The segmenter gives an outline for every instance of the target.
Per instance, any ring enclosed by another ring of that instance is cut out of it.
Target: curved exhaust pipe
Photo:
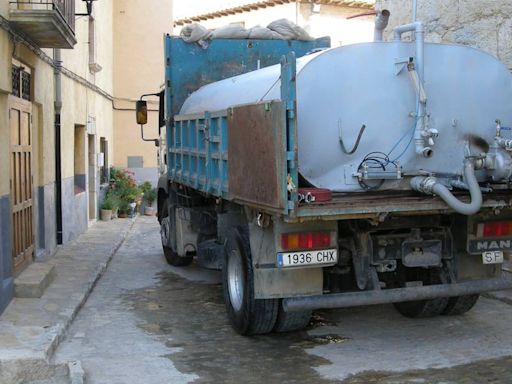
[[[447,187],[437,181],[437,179],[433,177],[415,177],[410,181],[411,188],[419,192],[427,194],[433,194],[438,196],[449,206],[457,212],[464,215],[471,215],[477,213],[481,208],[483,201],[482,193],[475,175],[475,171],[473,163],[469,160],[465,160],[464,167],[464,182],[468,187],[471,198],[471,203],[464,203],[459,200],[451,193]]]

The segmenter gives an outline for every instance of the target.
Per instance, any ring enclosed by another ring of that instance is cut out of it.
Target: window
[[[32,100],[31,89],[31,74],[30,69],[26,68],[22,65],[12,64],[12,94],[17,97],[30,101]]]

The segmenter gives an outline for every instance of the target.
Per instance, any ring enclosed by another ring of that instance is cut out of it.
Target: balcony
[[[22,32],[41,48],[57,48],[72,49],[77,42],[75,35],[75,0],[10,0],[9,16],[11,25],[16,29]]]

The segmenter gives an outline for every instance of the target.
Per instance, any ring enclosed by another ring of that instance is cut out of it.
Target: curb
[[[99,264],[95,270],[91,275],[84,291],[80,294],[77,304],[65,315],[60,324],[53,327],[48,333],[47,343],[42,350],[33,350],[31,357],[26,357],[18,359],[0,360],[0,381],[7,379],[6,383],[23,383],[33,380],[39,380],[46,374],[52,370],[50,361],[59,345],[65,337],[69,328],[79,312],[86,302],[94,288],[105,272],[113,258],[125,241],[128,235],[131,231],[137,219],[137,216],[132,218],[130,223],[125,230],[121,232],[119,238],[110,251],[105,261]],[[83,384],[85,375],[80,362],[78,361],[68,362],[70,379],[72,384]]]

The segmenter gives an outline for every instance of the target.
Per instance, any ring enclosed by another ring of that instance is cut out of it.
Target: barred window
[[[21,77],[21,97],[26,100],[31,101],[31,77],[30,73],[23,71],[22,70]]]
[[[20,97],[21,92],[20,87],[20,68],[15,66],[12,66],[12,94],[17,97]]]
[[[31,74],[22,66],[12,65],[12,95],[26,100],[30,101],[32,100],[31,89]]]

